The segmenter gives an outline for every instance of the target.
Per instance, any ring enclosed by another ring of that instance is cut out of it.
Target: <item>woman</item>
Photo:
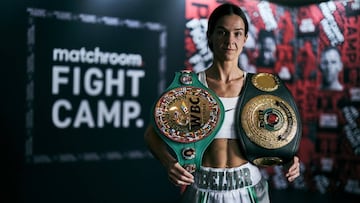
[[[183,195],[182,201],[187,203],[198,202],[269,202],[267,183],[261,176],[259,169],[247,161],[241,151],[236,136],[234,122],[235,110],[230,110],[225,113],[225,119],[215,138],[204,153],[200,170],[193,175],[184,169],[168,151],[166,145],[151,126],[145,131],[145,140],[155,157],[158,158],[167,170],[170,181],[179,186],[188,186]],[[214,56],[212,65],[208,69],[203,72],[198,73],[200,81],[206,86],[214,91],[218,96],[226,109],[232,109],[236,107],[237,102],[245,81],[246,73],[238,67],[238,62],[239,56],[242,51],[247,38],[248,27],[248,23],[242,10],[237,6],[230,4],[223,4],[214,10],[209,19],[207,35],[209,47],[213,53]],[[299,174],[299,159],[295,156],[293,162],[286,175],[289,181],[293,181]],[[228,180],[226,181],[218,181],[220,178]]]

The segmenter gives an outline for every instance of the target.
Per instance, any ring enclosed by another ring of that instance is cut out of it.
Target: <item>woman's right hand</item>
[[[194,181],[194,176],[180,165],[178,162],[174,162],[176,163],[169,164],[169,165],[167,168],[169,180],[175,185],[178,186],[191,185]]]
[[[183,168],[173,156],[168,152],[168,148],[166,144],[157,134],[152,126],[153,125],[149,125],[144,134],[144,138],[151,152],[154,156],[154,157],[158,159],[167,170],[169,179],[172,183],[178,186],[189,185],[193,183],[194,179],[193,175]]]

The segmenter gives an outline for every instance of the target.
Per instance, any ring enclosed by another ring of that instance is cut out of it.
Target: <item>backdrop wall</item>
[[[294,184],[288,184],[281,170],[277,167],[263,170],[275,188],[280,189],[291,187],[298,189],[315,190],[323,193],[330,192],[345,192],[358,195],[360,191],[359,179],[360,165],[359,151],[360,147],[359,127],[360,77],[360,35],[359,31],[360,23],[358,19],[360,14],[358,2],[348,1],[332,1],[298,7],[290,7],[263,1],[227,1],[239,5],[246,11],[250,24],[248,40],[245,46],[244,55],[240,56],[243,63],[239,65],[249,72],[268,72],[277,74],[284,80],[292,92],[297,102],[302,117],[303,129],[302,141],[300,145],[299,154],[302,164],[302,176],[296,180]],[[188,0],[186,4],[186,13],[185,44],[187,68],[198,71],[210,66],[212,53],[207,47],[206,37],[207,17],[220,2],[214,1]],[[322,55],[330,47],[340,52],[330,56],[331,60],[327,60]],[[324,83],[330,87],[324,87]]]
[[[211,53],[207,46],[206,37],[207,17],[216,6],[224,1],[187,0],[183,1],[160,1],[152,2],[139,0],[113,1],[101,1],[92,0],[55,2],[41,1],[30,1],[16,4],[14,12],[5,11],[7,28],[4,34],[3,50],[5,75],[1,89],[7,96],[3,99],[1,148],[4,152],[4,185],[6,189],[0,193],[1,202],[99,202],[176,202],[181,192],[167,180],[165,170],[149,153],[143,141],[143,133],[150,117],[150,109],[157,96],[172,82],[173,73],[184,68],[198,71],[207,67],[211,62]],[[303,198],[296,191],[307,191],[327,195],[343,194],[357,198],[360,193],[360,147],[359,125],[360,77],[360,37],[359,26],[360,6],[358,1],[339,1],[305,5],[295,7],[261,1],[230,1],[244,8],[251,26],[242,61],[249,63],[239,65],[250,72],[271,72],[279,75],[293,92],[301,112],[304,130],[299,152],[302,164],[302,175],[292,184],[287,183],[279,167],[263,169],[263,174],[268,177],[272,191],[295,191],[295,198]],[[338,77],[340,89],[321,89],[326,73],[319,68],[325,64],[322,54],[329,45],[341,51]],[[263,40],[269,37],[273,44],[269,51],[265,51]]]

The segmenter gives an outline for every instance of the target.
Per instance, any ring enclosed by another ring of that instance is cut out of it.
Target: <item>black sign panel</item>
[[[143,144],[143,132],[149,118],[149,110],[154,100],[164,88],[165,82],[165,67],[166,29],[162,24],[151,22],[141,22],[136,20],[86,14],[78,14],[40,9],[29,8],[27,40],[28,51],[27,55],[26,124],[26,156],[28,162],[39,163],[114,160],[139,158],[150,156]]]

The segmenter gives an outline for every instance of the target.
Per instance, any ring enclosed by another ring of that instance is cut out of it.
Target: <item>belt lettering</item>
[[[201,122],[200,118],[201,110],[200,106],[198,104],[200,103],[200,99],[198,98],[192,99],[194,98],[190,98],[189,100],[192,105],[190,107],[191,120],[191,124],[190,128],[195,127],[199,127],[201,126]]]

